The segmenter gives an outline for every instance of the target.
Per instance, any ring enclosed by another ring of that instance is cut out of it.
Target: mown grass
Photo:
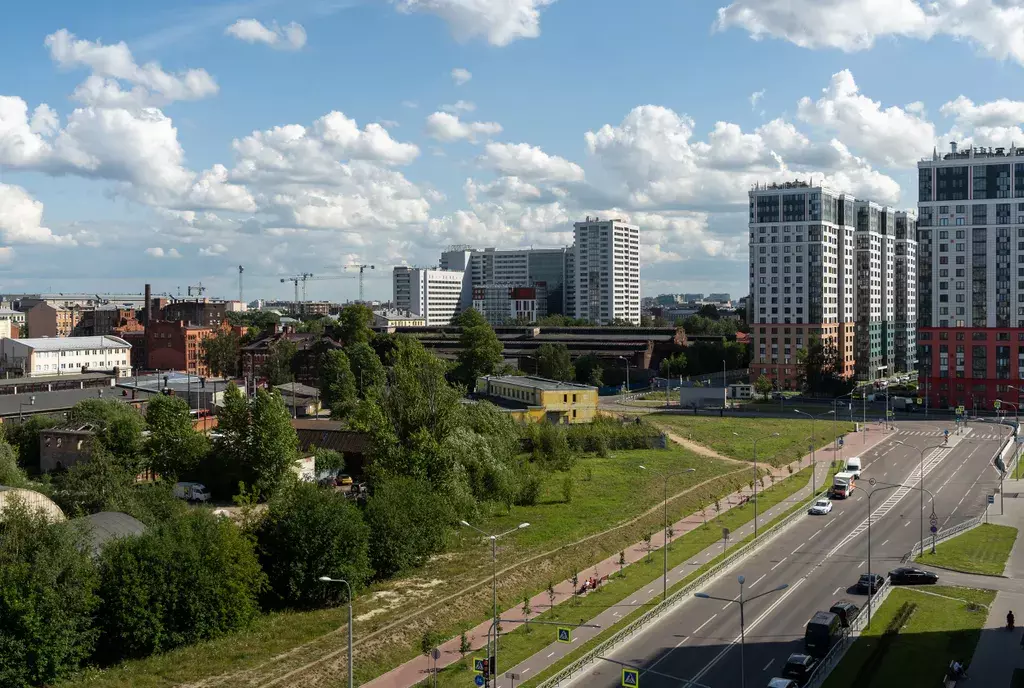
[[[546,477],[538,504],[507,509],[498,505],[485,505],[473,523],[487,532],[505,531],[524,521],[532,525],[501,540],[499,551],[499,569],[549,553],[502,576],[498,588],[499,604],[507,607],[546,588],[547,581],[567,579],[574,567],[581,570],[640,540],[645,532],[656,530],[662,522],[661,509],[633,523],[627,523],[663,501],[663,480],[652,472],[637,469],[642,464],[663,473],[695,468],[695,472],[669,478],[668,490],[670,497],[707,481],[711,482],[669,502],[670,518],[677,519],[697,511],[750,481],[751,473],[737,474],[735,465],[702,457],[673,444],[666,450],[614,451],[609,458],[585,457],[573,469],[572,494],[567,502],[563,489],[566,473],[554,473]],[[485,619],[490,602],[490,585],[473,585],[490,580],[490,547],[472,531],[456,530],[448,552],[401,578],[375,585],[357,595],[354,615],[371,615],[355,622],[357,678],[368,680],[417,655],[420,636],[428,629],[449,638]],[[345,626],[345,607],[310,612],[273,614],[261,618],[247,631],[100,671],[87,671],[59,685],[69,688],[143,688],[171,686],[252,669],[256,675],[269,678],[284,672],[284,667],[301,665],[338,648],[343,635],[327,635]],[[367,636],[439,599],[451,600],[370,642],[361,643]],[[274,667],[255,669],[282,653],[308,643],[308,647]],[[226,678],[218,685],[231,686],[243,683],[235,678]]]
[[[740,460],[751,461],[753,457],[753,441],[757,439],[758,461],[778,467],[798,459],[809,453],[812,443],[820,451],[818,459],[824,461],[832,459],[832,447],[834,438],[855,430],[850,423],[837,420],[834,424],[830,415],[813,422],[794,413],[794,419],[772,418],[720,418],[664,413],[647,416],[648,421],[666,428],[684,438],[689,439],[709,447],[724,456]],[[816,440],[811,441],[812,431]],[[777,432],[780,437],[771,437]]]
[[[1006,563],[1018,534],[1017,528],[992,524],[982,524],[955,537],[938,544],[934,555],[927,551],[916,559],[919,565],[932,565],[959,571],[997,576],[1002,575]]]
[[[993,591],[954,587],[929,587],[925,589],[903,588],[894,589],[872,617],[871,627],[862,633],[823,685],[827,688],[852,688],[865,685],[880,686],[939,686],[951,660],[970,661],[987,617],[988,608],[996,596]],[[915,603],[917,608],[881,657],[876,652],[882,633],[905,601]],[[865,678],[865,668],[872,674]]]

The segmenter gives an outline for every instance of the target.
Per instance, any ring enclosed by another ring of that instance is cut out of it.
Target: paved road
[[[743,666],[750,686],[764,685],[776,675],[790,653],[802,650],[804,625],[816,610],[826,609],[837,599],[848,598],[864,606],[866,598],[847,590],[867,568],[867,497],[862,488],[849,500],[837,501],[830,515],[808,518],[790,528],[769,547],[705,590],[712,595],[732,600],[739,593],[735,573],[745,574],[745,596],[749,598],[787,583],[788,589],[750,602],[745,606],[746,638]],[[740,666],[738,605],[693,598],[613,653],[612,659],[715,688],[739,686]],[[984,510],[986,492],[998,483],[998,474],[990,464],[1001,443],[997,435],[1008,431],[997,426],[977,424],[965,436],[953,437],[949,447],[925,451],[925,488],[935,493],[940,528],[951,526]],[[883,492],[870,499],[873,512],[871,531],[872,570],[883,574],[894,567],[919,537],[919,491],[903,488]],[[904,422],[892,437],[864,455],[863,487],[868,479],[917,486],[921,449],[942,443],[942,436],[934,422]],[[573,683],[591,688],[619,686],[620,668],[601,661]],[[643,686],[677,686],[680,682],[651,673],[643,673]]]

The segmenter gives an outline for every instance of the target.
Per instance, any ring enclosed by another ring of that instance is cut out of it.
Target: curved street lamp
[[[667,573],[668,569],[667,565],[668,543],[667,490],[668,478],[683,474],[695,472],[696,469],[690,468],[671,473],[666,473],[641,465],[637,466],[643,470],[649,471],[663,478],[664,488],[664,502],[663,549],[663,600],[667,598]]]

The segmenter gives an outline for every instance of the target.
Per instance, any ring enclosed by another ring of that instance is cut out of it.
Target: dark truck
[[[807,624],[805,632],[805,652],[813,657],[820,659],[825,657],[842,635],[842,626],[839,616],[830,612],[818,611]]]

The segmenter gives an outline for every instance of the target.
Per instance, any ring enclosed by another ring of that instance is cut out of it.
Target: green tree
[[[94,445],[88,460],[77,463],[63,473],[57,475],[53,482],[53,499],[68,516],[86,515],[103,511],[125,511],[132,500],[131,493],[138,471],[131,468],[100,445]]]
[[[53,416],[39,415],[34,415],[18,423],[5,423],[3,427],[5,431],[6,438],[16,449],[20,466],[31,473],[38,473],[40,469],[40,432],[44,429],[50,428],[60,424],[61,420]]]
[[[762,374],[756,381],[754,386],[757,393],[760,394],[767,400],[772,391],[773,383],[766,375]]]
[[[241,337],[234,331],[226,331],[215,336],[204,339],[202,343],[206,363],[213,375],[219,377],[236,377],[240,370],[241,346]]]
[[[479,312],[473,309],[469,309],[457,315],[451,324],[462,328],[460,339],[460,350],[454,375],[456,380],[471,390],[475,387],[476,380],[481,376],[493,374],[502,363],[503,347],[493,329]]]
[[[102,601],[95,620],[101,636],[97,654],[104,663],[142,657],[213,638],[248,626],[259,615],[259,595],[267,582],[255,554],[253,543],[230,520],[218,518],[208,511],[192,509],[135,537],[121,538],[108,543],[101,553],[99,563],[100,578],[99,595]]]
[[[71,410],[71,420],[80,423],[92,423],[95,427],[93,442],[100,444],[115,457],[138,470],[143,447],[142,433],[145,428],[145,419],[135,408],[117,400],[101,399],[89,399],[78,402]]]
[[[364,398],[369,391],[385,384],[386,376],[386,371],[379,357],[371,345],[365,342],[358,342],[347,347],[346,351],[359,397]]]
[[[405,477],[393,477],[376,486],[366,505],[365,517],[370,530],[373,546],[370,550],[371,563],[378,577],[388,578],[400,571],[420,566],[430,555],[443,551],[449,530],[455,519],[446,502],[433,493],[429,484],[424,481]]]
[[[7,487],[20,488],[29,486],[29,482],[26,473],[18,466],[18,456],[15,449],[5,441],[0,440],[0,485]]]
[[[271,311],[252,310],[243,312],[229,312],[225,315],[230,324],[237,327],[244,327],[257,328],[260,330],[269,330],[280,323],[280,315]]]
[[[373,338],[373,332],[371,328],[373,324],[374,316],[372,309],[367,305],[359,303],[345,305],[340,312],[335,330],[336,337],[347,347],[360,343],[369,343]]]
[[[833,339],[823,340],[819,337],[812,337],[806,347],[798,348],[796,353],[799,385],[810,394],[834,397],[845,395],[853,389],[854,382],[844,377],[842,373],[839,353]]]
[[[315,484],[300,483],[271,501],[265,518],[256,531],[260,559],[269,579],[268,602],[270,606],[309,609],[333,605],[345,600],[344,586],[324,584],[317,579],[322,576],[346,579],[355,590],[366,583],[372,575],[369,551],[370,530],[364,522],[359,509],[340,494],[319,488]]]
[[[297,349],[297,345],[289,339],[283,337],[270,345],[266,358],[259,371],[259,375],[267,380],[271,387],[281,385],[293,380],[293,364]]]
[[[145,418],[150,434],[144,445],[150,466],[156,473],[172,481],[182,476],[191,476],[195,475],[203,458],[209,453],[210,446],[207,437],[194,429],[188,405],[183,398],[159,395],[152,398],[147,405]]]
[[[314,448],[314,464],[316,472],[329,471],[340,472],[344,469],[345,463],[344,457],[341,453],[334,450],[321,448]]]
[[[598,387],[603,386],[603,366],[599,358],[592,354],[587,354],[578,358],[575,363],[575,378],[577,382]]]
[[[321,399],[324,405],[331,410],[331,417],[335,419],[346,418],[354,408],[357,401],[357,394],[355,380],[348,356],[341,350],[334,349],[329,351],[324,355],[320,373],[320,389]]]
[[[67,677],[91,656],[97,636],[92,624],[98,600],[95,593],[97,582],[96,572],[89,555],[90,548],[84,532],[67,524],[52,524],[40,513],[17,501],[8,505],[0,522],[0,685],[13,687],[49,685]]]
[[[676,377],[686,374],[687,368],[687,356],[682,352],[678,352],[662,360],[659,369],[660,375],[665,378]]]
[[[537,358],[538,372],[541,377],[561,381],[569,381],[575,379],[575,373],[566,345],[559,343],[554,344],[546,343],[540,346],[537,351]]]
[[[697,310],[697,315],[713,320],[717,320],[721,317],[716,306],[712,304],[704,304]]]

